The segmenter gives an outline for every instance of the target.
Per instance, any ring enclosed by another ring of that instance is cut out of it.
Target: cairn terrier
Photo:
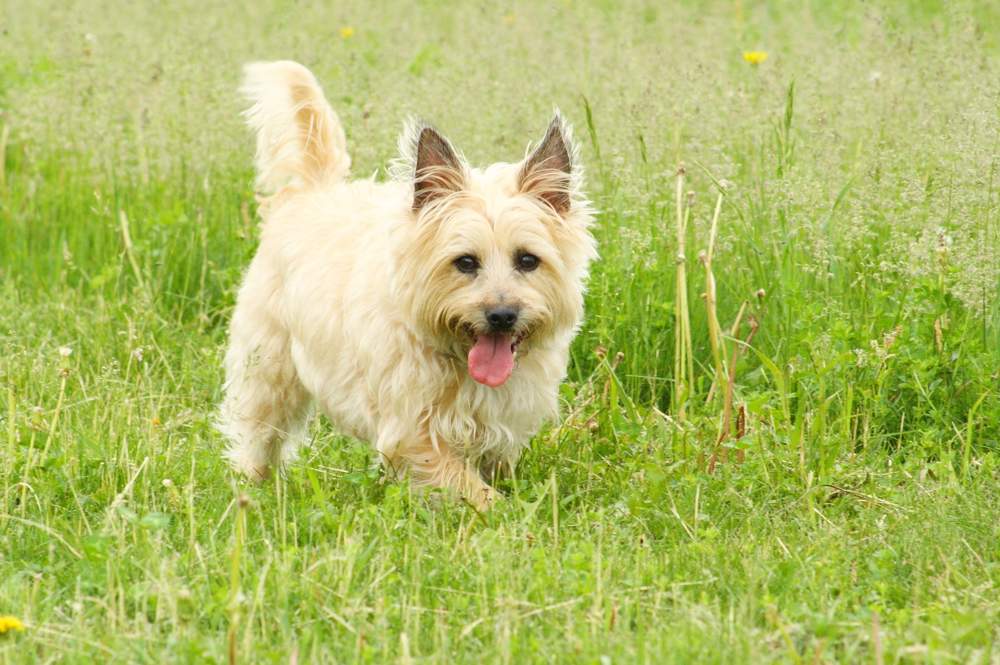
[[[557,387],[565,375],[570,344],[582,319],[585,278],[597,251],[590,231],[594,211],[582,192],[581,167],[568,123],[557,111],[541,142],[522,161],[472,168],[446,138],[425,123],[409,122],[399,142],[400,152],[387,182],[348,179],[350,163],[343,128],[311,72],[295,62],[248,64],[243,91],[252,103],[245,115],[258,140],[255,160],[262,226],[260,246],[246,273],[232,318],[225,361],[226,381],[219,426],[229,441],[226,456],[236,470],[254,479],[266,479],[271,469],[294,458],[315,403],[343,433],[371,442],[390,473],[409,477],[414,486],[448,488],[482,510],[496,498],[490,481],[498,470],[511,469],[534,432],[558,411]]]

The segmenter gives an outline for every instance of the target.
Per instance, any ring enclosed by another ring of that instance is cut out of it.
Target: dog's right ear
[[[413,156],[413,186],[414,190],[412,206],[414,211],[419,211],[430,202],[461,190],[465,183],[464,164],[447,139],[429,126],[418,127]]]

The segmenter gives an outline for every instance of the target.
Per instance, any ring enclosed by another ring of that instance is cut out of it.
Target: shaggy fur
[[[315,403],[342,432],[371,442],[390,471],[408,475],[415,485],[450,488],[482,509],[495,497],[487,481],[495,469],[512,466],[543,421],[557,415],[557,389],[566,372],[569,346],[582,318],[584,281],[596,247],[588,230],[594,213],[581,192],[581,169],[568,124],[558,112],[538,148],[518,164],[496,163],[482,170],[470,168],[447,140],[427,125],[413,122],[404,130],[391,181],[346,180],[350,164],[343,129],[310,71],[295,62],[249,64],[243,89],[254,105],[245,114],[257,137],[256,163],[263,224],[260,246],[245,276],[231,324],[220,427],[230,442],[226,454],[235,469],[252,478],[265,478],[274,466],[292,459]],[[471,378],[472,347],[484,340],[508,340],[517,362],[499,386],[491,387]],[[520,312],[509,337],[493,334],[486,312],[508,304]],[[460,271],[458,257],[474,257],[476,271]],[[518,262],[527,252],[539,260],[529,271]]]

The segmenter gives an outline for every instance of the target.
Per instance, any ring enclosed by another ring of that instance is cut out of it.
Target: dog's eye
[[[516,258],[516,265],[517,269],[523,272],[529,272],[534,270],[540,265],[540,259],[535,255],[528,253],[519,253]]]
[[[475,256],[469,255],[462,255],[453,262],[457,270],[463,273],[472,274],[478,270],[479,266],[479,261]]]

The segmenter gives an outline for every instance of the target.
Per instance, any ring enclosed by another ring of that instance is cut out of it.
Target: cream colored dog
[[[589,228],[594,214],[581,189],[581,172],[567,122],[557,113],[539,146],[519,164],[498,163],[481,170],[470,168],[444,137],[425,124],[411,123],[400,140],[400,155],[389,182],[347,179],[350,163],[343,129],[312,74],[294,61],[249,64],[243,90],[253,103],[246,115],[257,136],[256,162],[263,226],[260,247],[246,274],[231,323],[220,428],[230,441],[226,455],[236,470],[256,479],[265,478],[273,466],[292,459],[315,402],[344,433],[370,441],[392,473],[408,474],[415,485],[450,488],[480,508],[488,506],[495,495],[488,481],[496,470],[512,466],[543,421],[557,414],[557,387],[565,375],[569,346],[581,321],[587,264],[597,255]]]

